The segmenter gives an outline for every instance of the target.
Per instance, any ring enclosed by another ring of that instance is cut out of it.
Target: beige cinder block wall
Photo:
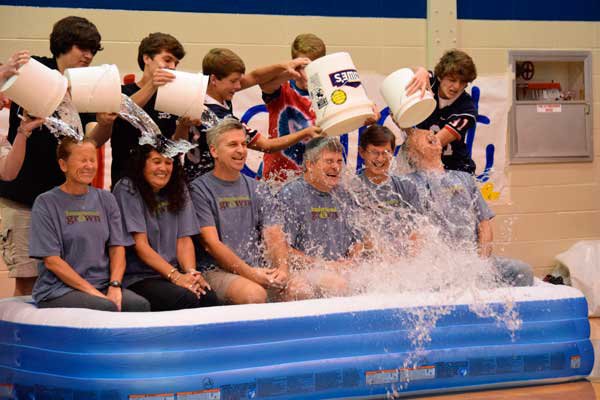
[[[507,70],[509,50],[583,50],[592,52],[593,80],[593,120],[594,162],[587,163],[511,165],[507,168],[511,197],[510,204],[493,206],[498,215],[495,222],[496,243],[495,248],[498,253],[525,260],[535,266],[537,275],[544,275],[552,269],[554,255],[566,250],[577,241],[600,238],[600,32],[600,22],[500,21],[458,20],[458,44],[475,59],[480,74],[503,73]]]
[[[389,73],[399,66],[428,64],[435,61],[439,52],[435,47],[434,27],[424,19],[396,19],[213,14],[46,8],[0,6],[0,59],[6,59],[12,52],[24,48],[30,49],[33,54],[49,55],[48,36],[54,22],[67,15],[79,15],[90,19],[97,25],[103,37],[104,51],[98,54],[94,63],[117,63],[122,73],[140,73],[136,61],[137,47],[141,39],[150,32],[162,31],[174,34],[184,45],[188,54],[179,67],[184,70],[200,70],[203,55],[212,47],[229,47],[243,56],[249,69],[288,58],[290,42],[300,32],[313,32],[325,39],[330,52],[349,51],[358,69]],[[498,214],[496,221],[496,252],[525,260],[535,266],[537,275],[545,275],[553,263],[553,256],[580,239],[600,239],[600,206],[598,200],[600,141],[600,83],[600,23],[586,22],[529,22],[457,20],[455,14],[448,16],[447,24],[442,23],[443,28],[454,29],[455,40],[444,40],[442,44],[463,48],[473,56],[480,74],[503,73],[508,67],[508,49],[561,49],[593,51],[594,79],[594,125],[595,159],[593,163],[528,165],[511,166],[507,167],[511,196],[510,203],[492,206]],[[5,278],[6,272],[0,269],[0,297],[12,294],[12,283]]]
[[[88,18],[96,24],[102,36],[104,49],[95,57],[94,64],[113,63],[118,65],[121,73],[140,73],[137,63],[137,50],[140,40],[151,32],[161,31],[172,34],[184,44],[187,54],[180,65],[179,70],[200,71],[202,59],[207,51],[214,47],[228,47],[238,53],[244,60],[248,69],[289,59],[291,42],[298,33],[313,32],[323,38],[327,44],[329,52],[344,51],[350,52],[358,69],[389,73],[399,66],[410,65],[424,65],[426,61],[426,19],[400,19],[284,16],[254,15],[211,14],[75,9],[0,6],[0,60],[4,60],[13,52],[20,49],[29,49],[33,54],[50,56],[48,38],[54,22],[68,15],[78,15]],[[6,273],[0,265],[0,297],[12,295],[12,280],[6,279]]]

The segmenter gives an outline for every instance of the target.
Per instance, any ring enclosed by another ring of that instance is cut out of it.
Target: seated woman
[[[114,192],[122,212],[124,229],[133,237],[134,245],[127,248],[127,269],[124,280],[125,287],[146,298],[150,302],[152,311],[162,311],[212,306],[217,304],[216,296],[201,274],[196,271],[196,260],[194,247],[191,236],[198,233],[198,225],[188,191],[184,179],[181,165],[168,156],[163,155],[150,145],[146,144],[136,149],[125,177],[116,184]]]
[[[122,230],[121,217],[117,203],[112,193],[89,186],[97,171],[96,145],[90,138],[79,142],[69,137],[62,140],[57,149],[57,159],[66,179],[65,183],[38,196],[33,204],[31,226],[30,257],[42,259],[39,265],[39,276],[33,288],[33,299],[40,308],[56,307],[85,308],[108,311],[149,311],[148,301],[134,293],[120,288],[125,268],[125,245],[129,244]]]

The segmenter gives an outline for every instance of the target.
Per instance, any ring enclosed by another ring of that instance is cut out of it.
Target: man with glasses
[[[357,214],[363,219],[360,223],[369,239],[371,245],[378,249],[376,254],[392,253],[385,256],[398,256],[406,250],[406,239],[411,236],[412,228],[409,208],[406,199],[414,197],[415,187],[408,182],[403,182],[403,178],[390,174],[396,142],[395,136],[389,128],[379,125],[372,125],[360,135],[358,152],[364,161],[364,169],[358,174],[358,182],[354,182],[354,191],[357,196],[357,202],[364,212]]]

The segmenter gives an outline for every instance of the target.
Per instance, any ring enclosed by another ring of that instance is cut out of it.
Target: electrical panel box
[[[592,84],[591,53],[583,51],[511,51],[509,55],[513,73],[513,101],[509,117],[510,135],[510,163],[593,162],[592,121]]]

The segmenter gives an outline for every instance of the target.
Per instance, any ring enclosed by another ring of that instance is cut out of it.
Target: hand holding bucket
[[[364,125],[366,121],[374,116],[373,109],[373,103],[367,96],[351,58],[348,53],[335,53],[318,59],[305,66],[308,79],[308,89],[312,103],[312,107],[317,117],[315,123],[322,128],[326,135],[335,136],[350,132]]]
[[[180,71],[170,70],[168,71],[175,75],[175,79],[163,86],[159,86],[155,107],[156,110],[196,120],[200,120],[204,109],[204,100],[208,83],[208,76],[198,73],[192,73]]]
[[[407,96],[407,85],[413,80],[414,74],[412,70],[408,68],[404,68],[396,71],[386,77],[382,83],[380,90],[383,97],[390,109],[393,119],[400,128],[407,128],[418,124],[426,119],[434,110],[436,106],[436,102],[431,92],[427,91],[423,94],[419,91]]]
[[[11,77],[0,87],[0,92],[3,92],[7,97],[20,106],[28,111],[29,114],[36,117],[45,118],[53,114],[62,101],[66,93],[68,84],[67,80],[59,71],[51,69],[31,57],[28,62],[21,66],[18,70],[18,74]]]
[[[65,70],[65,75],[69,81],[71,89],[71,96],[73,103],[79,112],[102,113],[115,113],[119,112],[121,103],[121,95],[120,76],[119,71],[116,65],[102,65],[94,67],[70,68]]]

